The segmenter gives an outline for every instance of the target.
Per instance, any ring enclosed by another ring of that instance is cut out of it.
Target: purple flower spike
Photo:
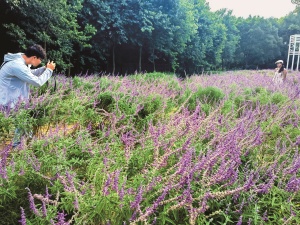
[[[65,212],[58,212],[57,217],[56,215],[57,221],[56,225],[69,225],[69,222],[66,222],[65,219],[66,214],[63,213]]]
[[[239,218],[239,220],[237,224],[235,225],[242,225],[242,220],[243,216],[241,215]]]
[[[26,218],[25,213],[23,208],[21,206],[21,219],[18,221],[22,224],[20,225],[26,225]]]
[[[33,212],[35,215],[39,215],[39,213],[36,207],[34,202],[34,198],[29,188],[26,188],[27,191],[28,189],[28,196],[30,204],[30,208]]]

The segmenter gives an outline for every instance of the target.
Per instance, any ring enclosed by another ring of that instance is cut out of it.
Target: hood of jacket
[[[9,54],[5,54],[4,57],[4,61],[5,63],[10,61],[22,58],[22,53],[7,53]]]

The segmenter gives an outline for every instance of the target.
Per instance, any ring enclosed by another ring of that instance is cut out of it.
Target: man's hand
[[[54,70],[56,66],[57,65],[53,62],[55,61],[51,61],[51,63],[49,60],[46,66],[46,68],[48,68],[52,70]]]

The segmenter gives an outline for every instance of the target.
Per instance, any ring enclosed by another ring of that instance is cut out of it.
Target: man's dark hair
[[[39,45],[37,44],[35,44],[29,47],[25,50],[24,54],[28,57],[36,56],[38,58],[42,59],[42,60],[46,58],[46,53],[44,49]]]

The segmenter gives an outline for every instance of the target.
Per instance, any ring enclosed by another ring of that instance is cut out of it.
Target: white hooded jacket
[[[47,80],[51,77],[53,72],[51,69],[43,67],[36,69],[31,70],[26,64],[24,59],[22,58],[23,53],[17,53],[15,54],[9,53],[4,56],[4,63],[0,71],[0,105],[4,106],[8,106],[13,108],[18,101],[27,101],[29,98],[29,84],[39,87],[46,83]]]

